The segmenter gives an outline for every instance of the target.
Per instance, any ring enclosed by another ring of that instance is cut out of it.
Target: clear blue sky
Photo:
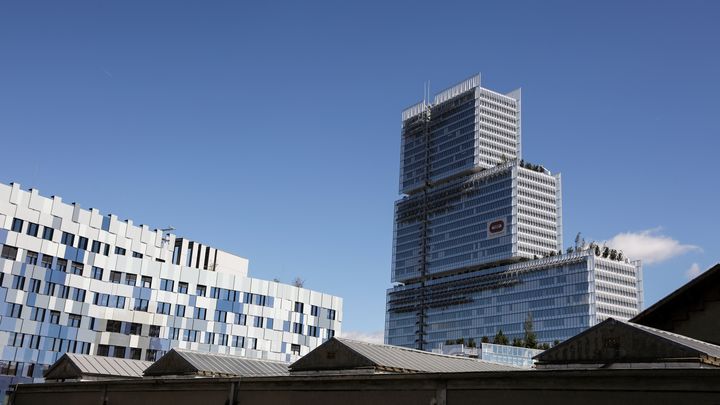
[[[5,1],[0,4],[0,182],[19,182],[23,186],[156,227],[175,226],[180,234],[250,258],[251,275],[288,281],[300,275],[308,287],[345,297],[344,331],[372,333],[384,327],[384,291],[389,286],[393,201],[397,199],[400,111],[420,98],[427,79],[436,91],[481,71],[484,86],[501,92],[523,87],[523,137],[525,158],[563,173],[564,220],[566,244],[581,230],[588,239],[629,241],[651,263],[645,266],[646,300],[650,304],[686,281],[691,268],[704,270],[720,260],[718,153],[720,149],[720,3],[711,1],[559,2],[357,2],[351,5],[307,2]]]

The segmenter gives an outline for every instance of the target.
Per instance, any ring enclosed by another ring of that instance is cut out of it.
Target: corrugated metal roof
[[[46,373],[46,378],[51,379],[62,379],[81,378],[84,376],[105,376],[135,378],[141,378],[145,369],[150,366],[152,362],[137,360],[79,354],[67,353],[50,367]],[[62,367],[68,365],[72,367]],[[68,371],[73,370],[77,372]]]
[[[238,356],[205,352],[200,352],[174,348],[151,366],[145,370],[145,375],[150,376],[197,374],[207,376],[277,376],[288,375],[288,367],[287,363],[266,360],[254,359]]]
[[[476,359],[445,355],[396,346],[369,343],[342,338],[335,338],[341,343],[360,355],[368,359],[379,368],[386,369],[395,369],[416,372],[465,372],[518,370],[517,368],[493,363]]]

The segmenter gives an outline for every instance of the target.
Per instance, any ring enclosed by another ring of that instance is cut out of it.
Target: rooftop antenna
[[[162,243],[164,245],[168,244],[170,240],[170,238],[169,240],[170,232],[175,230],[175,228],[171,225],[166,228],[162,228],[161,231],[163,232]]]

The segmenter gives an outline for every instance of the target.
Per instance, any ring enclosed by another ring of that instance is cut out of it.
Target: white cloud
[[[699,266],[698,263],[693,263],[690,267],[686,272],[686,275],[688,279],[692,279],[696,277],[702,273],[702,271]]]
[[[606,243],[617,250],[622,250],[625,256],[631,259],[641,259],[644,264],[650,264],[659,263],[680,255],[693,251],[698,251],[702,250],[698,246],[683,244],[672,238],[659,233],[660,229],[658,228],[637,232],[629,232],[617,234]]]
[[[342,337],[345,338],[360,341],[371,343],[375,343],[382,344],[384,340],[384,336],[383,331],[374,331],[370,332],[358,331],[346,331],[342,333]]]

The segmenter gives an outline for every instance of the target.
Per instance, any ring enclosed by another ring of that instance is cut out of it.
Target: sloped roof
[[[294,363],[290,367],[291,372],[372,369],[383,372],[413,373],[420,372],[431,372],[435,373],[450,372],[507,371],[519,369],[512,367],[469,358],[444,355],[396,346],[363,342],[342,338],[332,338],[321,345]]]
[[[200,352],[174,348],[146,369],[144,375],[151,376],[186,375],[215,376],[277,376],[288,375],[288,365],[282,362],[254,359],[238,356],[204,352]]]
[[[45,372],[44,377],[51,380],[70,379],[79,379],[90,376],[97,377],[142,378],[144,370],[152,364],[152,362],[137,360],[79,354],[66,353],[59,359]]]
[[[705,309],[704,301],[715,301],[720,300],[720,263],[702,273],[696,277],[629,320],[632,322],[666,330],[673,330],[675,321],[685,322],[690,313],[696,311]],[[720,341],[711,341],[712,335],[700,337],[707,340],[720,345]],[[713,316],[717,320],[720,315],[716,310]],[[709,321],[706,318],[703,322]]]
[[[538,361],[537,365],[558,364],[587,364],[640,363],[697,362],[720,367],[720,346],[715,345],[673,333],[634,323],[609,318],[601,323],[533,357]]]

